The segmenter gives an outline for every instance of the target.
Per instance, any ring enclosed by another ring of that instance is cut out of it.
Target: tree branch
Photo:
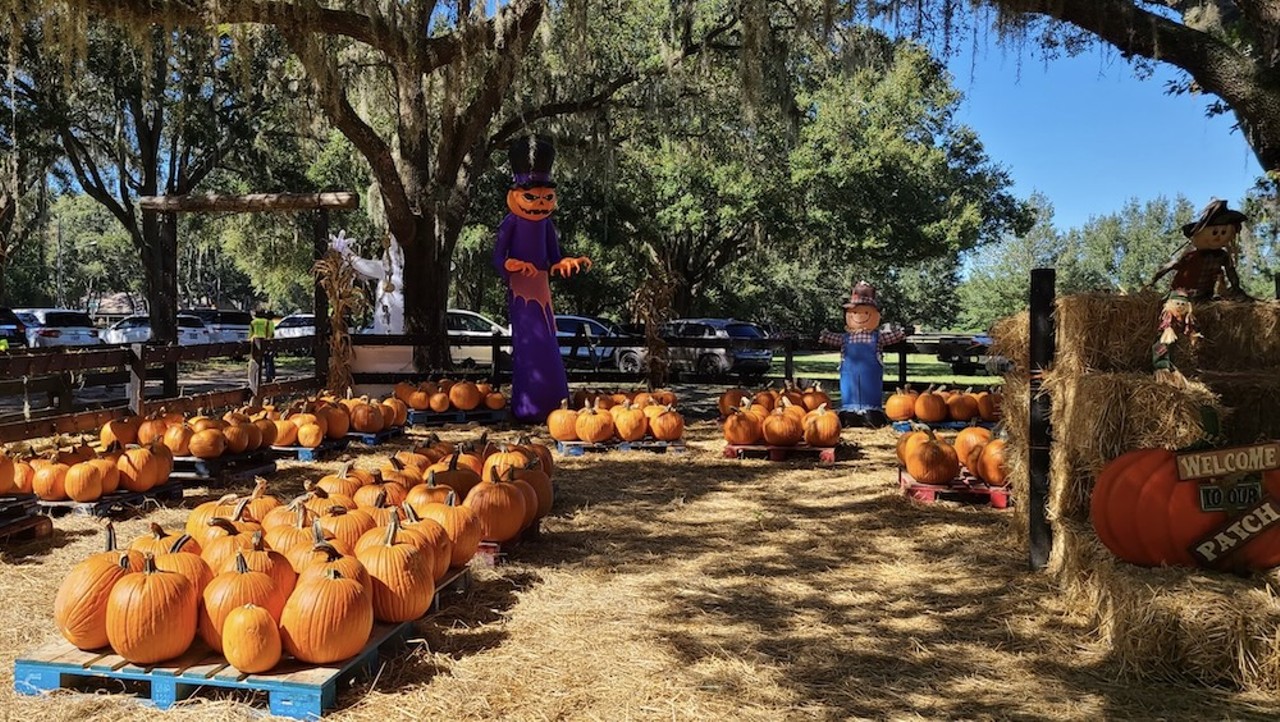
[[[375,130],[361,118],[351,105],[342,85],[334,75],[332,67],[300,45],[304,41],[291,36],[288,43],[300,59],[329,119],[356,147],[368,161],[378,182],[391,232],[403,244],[413,242],[415,221],[412,206],[406,194],[391,148]]]
[[[170,26],[177,25],[207,27],[214,23],[255,23],[275,26],[286,34],[309,32],[347,37],[364,43],[396,58],[408,58],[412,50],[412,42],[408,34],[385,19],[352,11],[327,8],[312,0],[293,0],[285,3],[275,0],[223,0],[216,5],[216,18],[207,11],[209,5],[199,0],[169,0],[163,3],[152,0],[64,0],[79,5],[98,15],[115,20],[145,20]],[[419,29],[424,35],[427,29]]]

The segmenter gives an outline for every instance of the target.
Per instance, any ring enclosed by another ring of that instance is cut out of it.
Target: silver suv
[[[669,356],[672,367],[676,370],[692,371],[705,375],[732,373],[746,375],[764,375],[769,371],[772,363],[772,350],[767,348],[734,348],[670,347]],[[681,338],[702,338],[726,341],[733,339],[768,339],[767,331],[755,324],[733,319],[678,319],[663,326],[663,336]]]

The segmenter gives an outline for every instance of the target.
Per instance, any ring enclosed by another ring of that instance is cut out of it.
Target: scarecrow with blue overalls
[[[883,411],[883,371],[882,352],[885,347],[898,343],[914,332],[914,327],[879,330],[881,318],[875,287],[862,280],[853,289],[849,301],[843,305],[845,310],[845,333],[822,332],[819,339],[822,344],[840,348],[842,356],[840,364],[841,420],[845,426],[862,425],[876,427],[887,425],[888,420]]]

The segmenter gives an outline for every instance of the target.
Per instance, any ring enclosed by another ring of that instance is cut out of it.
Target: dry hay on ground
[[[1249,580],[1186,569],[1149,570],[1120,562],[1100,544],[1089,520],[1089,505],[1096,475],[1110,460],[1136,448],[1182,449],[1204,438],[1216,415],[1223,441],[1239,444],[1280,436],[1280,418],[1272,411],[1280,397],[1280,378],[1272,367],[1276,362],[1275,303],[1215,303],[1198,310],[1207,338],[1198,355],[1201,368],[1214,364],[1229,366],[1225,350],[1233,350],[1245,371],[1188,371],[1191,381],[1181,389],[1153,380],[1147,354],[1151,333],[1125,341],[1126,335],[1137,333],[1137,318],[1154,310],[1154,294],[1131,296],[1086,295],[1058,298],[1056,312],[1058,353],[1051,371],[1044,373],[1042,391],[1052,399],[1052,434],[1048,511],[1055,538],[1050,567],[1077,613],[1092,619],[1097,637],[1125,675],[1153,678],[1188,677],[1202,683],[1267,692],[1280,692],[1280,610],[1270,583],[1261,578]],[[1029,381],[1021,371],[1006,378],[1004,410],[1008,420],[1010,476],[1017,498],[1027,499]],[[1026,314],[997,323],[997,345],[1002,353],[1013,353],[1020,343],[1025,363]],[[1020,517],[1012,526],[1025,539],[1027,519]],[[1116,371],[1087,370],[1129,368],[1142,370]]]
[[[1090,719],[1262,717],[1280,712],[1280,700],[1162,684],[1134,685],[1119,679],[1120,667],[1083,642],[1090,625],[1088,616],[1072,615],[1049,578],[1025,571],[1025,551],[1007,534],[1007,520],[1019,512],[912,502],[897,494],[892,459],[896,435],[889,431],[845,431],[864,446],[862,457],[830,467],[722,459],[718,432],[712,423],[690,424],[688,455],[613,454],[558,460],[559,501],[542,537],[512,551],[510,564],[480,571],[473,589],[419,629],[426,643],[385,667],[377,678],[343,694],[334,720],[741,719]],[[257,714],[225,693],[207,693],[160,715],[121,695],[21,697],[12,693],[12,658],[53,635],[49,602],[65,570],[100,542],[94,521],[64,518],[52,539],[11,549],[0,564],[0,705],[13,719],[238,720]],[[338,462],[291,464],[280,475],[285,496]],[[149,520],[177,527],[186,511],[167,508],[119,525],[123,539],[141,534]],[[360,466],[374,466],[381,454],[359,454]]]

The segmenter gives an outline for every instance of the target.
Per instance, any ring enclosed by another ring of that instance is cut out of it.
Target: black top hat
[[[545,136],[523,136],[512,143],[509,149],[509,156],[513,177],[513,186],[526,188],[535,186],[554,187],[551,170],[555,157],[555,150],[551,139]]]
[[[1227,201],[1215,199],[1206,206],[1197,220],[1183,225],[1181,229],[1185,237],[1190,238],[1200,231],[1209,226],[1218,225],[1241,224],[1247,220],[1246,216],[1239,211],[1228,208]]]

